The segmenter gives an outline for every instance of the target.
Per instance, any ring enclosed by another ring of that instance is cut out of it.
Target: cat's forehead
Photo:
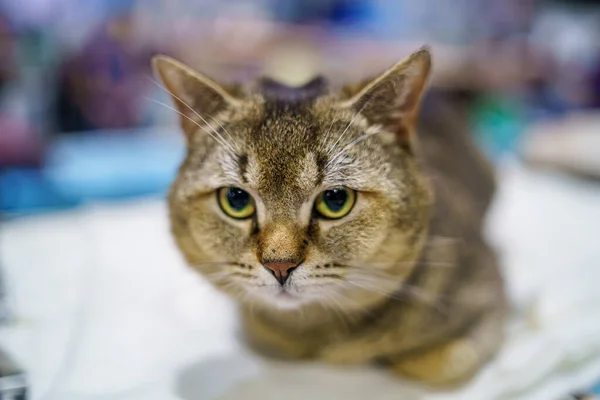
[[[380,149],[363,149],[367,142],[355,141],[373,129],[364,118],[352,110],[336,107],[335,97],[327,93],[327,82],[320,77],[301,87],[291,87],[264,78],[260,84],[261,97],[251,97],[245,112],[233,115],[225,127],[232,132],[238,146],[236,155],[222,154],[227,161],[220,163],[228,180],[252,189],[262,196],[301,202],[305,201],[319,189],[336,186],[346,186],[358,189],[371,187],[380,175],[381,163],[377,156]]]
[[[265,195],[272,193],[285,193],[291,198],[301,199],[306,196],[321,184],[322,174],[326,161],[323,151],[321,125],[304,102],[291,102],[283,101],[279,98],[265,101],[262,119],[249,136],[246,142],[246,148],[248,159],[244,177],[249,184]]]
[[[288,110],[271,110],[272,115],[264,120],[259,129],[255,130],[247,142],[246,152],[241,158],[243,166],[240,171],[242,178],[251,186],[262,192],[285,192],[304,199],[316,190],[336,186],[349,186],[360,188],[372,185],[381,165],[372,149],[365,151],[361,150],[363,143],[358,143],[352,148],[347,147],[357,136],[369,131],[369,127],[364,128],[359,125],[346,129],[349,123],[346,118],[337,120],[323,119],[303,109],[297,109],[292,111]]]
[[[245,184],[256,191],[266,201],[272,203],[286,203],[290,205],[298,205],[306,201],[322,183],[322,168],[319,164],[313,152],[307,152],[303,154],[298,154],[291,158],[267,158],[254,155],[250,156],[245,170],[239,171]]]

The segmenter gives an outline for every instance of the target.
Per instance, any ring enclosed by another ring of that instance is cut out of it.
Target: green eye
[[[241,189],[233,187],[225,187],[218,190],[217,195],[219,204],[224,213],[233,218],[238,219],[247,219],[254,215],[255,211],[255,205],[251,195],[247,192]]]
[[[344,188],[337,188],[324,191],[320,193],[315,202],[315,209],[321,216],[327,219],[339,219],[349,214],[353,207],[356,201],[356,191]]]

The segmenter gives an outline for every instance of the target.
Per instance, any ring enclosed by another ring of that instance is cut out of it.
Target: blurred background
[[[14,355],[31,376],[35,399],[180,399],[166,394],[165,370],[211,354],[206,348],[220,348],[230,328],[215,328],[228,318],[215,312],[216,298],[208,297],[182,263],[169,238],[163,199],[185,152],[176,114],[168,108],[170,100],[151,75],[150,58],[157,53],[167,54],[221,81],[246,80],[262,73],[291,76],[318,70],[338,83],[365,78],[379,72],[425,44],[431,45],[435,60],[432,86],[459,98],[475,139],[498,167],[502,189],[492,226],[506,266],[511,299],[523,310],[537,303],[537,331],[517,330],[523,349],[506,350],[528,355],[520,365],[509,357],[513,375],[501,369],[501,380],[492,375],[483,395],[448,399],[548,399],[547,394],[536,397],[525,389],[543,384],[546,371],[574,371],[586,362],[585,379],[547,379],[554,394],[588,387],[600,377],[600,319],[598,226],[600,217],[600,0],[5,0],[0,0],[0,275],[0,319],[10,322],[0,331],[0,346]],[[234,362],[211,365],[199,390],[211,387],[220,365],[224,376],[247,365]],[[0,348],[0,399],[5,370]],[[502,397],[516,387],[525,397]],[[287,380],[266,378],[264,388]],[[208,399],[214,397],[194,394],[183,399]],[[359,394],[361,379],[354,381]]]
[[[599,125],[593,114],[600,104],[600,1],[485,0],[434,0],[408,1],[365,0],[221,0],[86,0],[85,6],[77,0],[0,0],[0,211],[6,217],[74,207],[97,199],[112,199],[163,194],[182,156],[181,139],[175,129],[177,119],[172,111],[151,100],[171,103],[153,80],[148,60],[155,53],[169,54],[220,80],[247,79],[265,71],[305,68],[318,69],[340,81],[363,78],[380,71],[424,44],[432,45],[436,61],[433,85],[469,93],[468,114],[478,140],[494,160],[523,152],[528,130],[547,132],[553,139],[536,139],[534,148],[538,161],[593,175],[597,173],[598,135],[586,135],[584,142],[594,143],[596,152],[585,165],[568,165],[574,158],[554,154],[559,135],[550,135],[557,121],[568,121],[580,131]]]

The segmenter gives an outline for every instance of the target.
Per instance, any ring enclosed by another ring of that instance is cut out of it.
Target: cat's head
[[[180,116],[187,141],[187,156],[172,187],[169,198],[173,232],[178,244],[191,266],[203,274],[218,287],[241,300],[276,308],[294,308],[313,303],[334,302],[352,308],[378,301],[398,288],[409,273],[424,243],[432,200],[429,186],[420,169],[416,156],[414,127],[431,64],[430,52],[423,48],[374,79],[334,91],[327,88],[323,79],[317,79],[301,87],[289,87],[265,78],[249,88],[222,85],[169,58],[159,57],[154,60],[155,71],[171,94]]]

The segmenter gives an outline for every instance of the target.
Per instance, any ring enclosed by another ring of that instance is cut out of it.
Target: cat
[[[172,231],[177,244],[190,266],[235,300],[239,306],[244,335],[249,345],[264,354],[289,359],[315,359],[334,364],[379,364],[404,377],[437,386],[455,385],[469,380],[500,348],[507,300],[496,256],[482,235],[482,225],[495,191],[494,171],[469,136],[467,127],[442,93],[425,94],[432,63],[431,51],[424,47],[375,78],[337,89],[328,87],[326,79],[318,78],[295,88],[265,77],[250,84],[222,85],[165,55],[153,58],[154,71],[174,100],[186,140],[188,152],[168,195]]]

